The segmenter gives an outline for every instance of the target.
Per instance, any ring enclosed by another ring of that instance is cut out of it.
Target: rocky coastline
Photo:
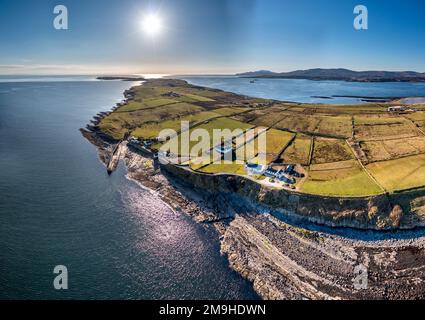
[[[240,181],[229,181],[216,189],[211,189],[211,185],[201,185],[206,181],[201,178],[182,179],[181,173],[176,172],[174,167],[160,166],[153,159],[123,142],[111,139],[97,130],[97,124],[107,113],[99,113],[88,127],[80,130],[84,137],[98,149],[99,159],[107,166],[114,152],[119,144],[121,149],[119,160],[123,161],[127,169],[127,177],[135,181],[155,194],[175,211],[191,216],[196,222],[213,226],[220,235],[221,252],[228,257],[229,266],[251,282],[256,292],[265,299],[425,299],[425,229],[388,231],[359,230],[328,224],[312,219],[299,219],[299,216],[277,210],[272,203],[265,205],[246,195],[227,189]],[[394,221],[390,219],[383,229],[394,229]],[[252,194],[263,194],[258,190],[250,190]],[[366,273],[359,274],[358,266],[363,268]],[[362,275],[367,277],[362,278],[359,289],[358,280]],[[389,214],[393,213],[393,218],[398,218],[393,209]]]
[[[276,218],[270,209],[255,203],[238,195],[225,192],[210,193],[196,188],[174,177],[156,165],[154,161],[128,146],[123,146],[122,158],[127,168],[127,176],[153,192],[174,210],[190,216],[197,222],[212,225],[220,234],[221,252],[228,257],[230,267],[252,282],[255,290],[263,299],[412,299],[425,298],[425,230],[390,232],[363,231],[323,227],[294,220],[283,221]],[[106,140],[96,133],[82,129],[83,135],[98,148],[100,159],[106,164],[116,144]],[[364,266],[367,271],[367,288],[356,289],[355,282],[358,276],[355,268],[359,266]]]

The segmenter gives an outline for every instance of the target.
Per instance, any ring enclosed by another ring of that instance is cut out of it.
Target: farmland
[[[209,174],[230,174],[247,175],[245,163],[260,163],[279,170],[290,164],[296,165],[303,178],[296,178],[293,188],[299,192],[326,196],[351,197],[380,194],[425,186],[425,108],[419,105],[407,112],[393,113],[387,108],[395,103],[370,103],[362,105],[338,105],[289,103],[243,96],[219,90],[193,86],[182,80],[160,79],[147,81],[142,85],[131,89],[127,94],[127,101],[117,106],[114,111],[102,118],[98,125],[100,131],[112,138],[118,140],[131,136],[142,141],[152,141],[152,149],[157,150],[171,143],[177,145],[173,156],[180,157],[180,163],[187,163],[192,170]],[[242,161],[226,163],[215,163],[222,158],[213,152],[217,148],[223,148],[225,143],[232,152],[232,157]],[[161,130],[172,129],[176,134],[168,141],[159,137]],[[217,129],[238,133],[224,138],[213,136]],[[270,183],[262,174],[254,176],[258,183]],[[190,124],[189,130],[181,131],[182,120]],[[182,148],[182,139],[188,139],[188,148]],[[287,188],[283,182],[280,187]]]
[[[192,126],[216,117],[220,116],[218,113],[210,111],[206,111],[182,117],[178,119],[171,120],[167,120],[162,122],[153,122],[146,124],[133,130],[131,134],[139,138],[146,139],[152,139],[158,137],[160,132],[165,129],[171,129],[179,132],[181,128],[182,121],[188,121],[190,124]]]
[[[310,168],[308,179],[302,186],[302,191],[307,193],[324,195],[325,196],[335,195],[344,196],[360,196],[378,194],[382,192],[378,185],[365,173],[356,161],[343,161],[330,164],[325,164],[315,165]]]
[[[295,136],[295,134],[275,129],[271,129],[266,132],[266,157],[269,163],[274,159],[280,155],[284,148],[286,148]]]
[[[175,119],[183,116],[201,112],[205,110],[202,107],[187,103],[178,103],[167,106],[161,106],[147,111],[140,110],[132,112],[115,112],[102,120],[100,124],[100,129],[111,136],[116,139],[122,139],[126,133],[129,133],[141,125],[148,123],[159,123],[163,121],[167,121],[171,119]]]
[[[392,160],[377,162],[368,165],[367,168],[382,186],[387,190],[400,190],[414,188],[423,186],[425,181],[425,154],[401,158]]]
[[[314,138],[314,145],[312,163],[317,164],[326,163],[330,163],[348,160],[354,159],[354,155],[345,141],[345,140],[332,139],[324,138]]]
[[[297,134],[294,141],[288,146],[284,152],[281,157],[282,162],[287,163],[297,163],[308,166],[309,164],[311,146],[312,142],[312,138],[310,136],[302,134]]]

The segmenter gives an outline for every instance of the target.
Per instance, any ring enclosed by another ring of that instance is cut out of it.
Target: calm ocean
[[[55,79],[46,79],[42,82],[27,82],[20,77],[18,83],[0,82],[0,298],[39,299],[186,299],[190,298],[221,299],[245,299],[258,298],[250,284],[228,268],[227,258],[220,256],[217,235],[213,231],[195,223],[182,213],[175,214],[159,199],[126,179],[123,166],[110,177],[98,159],[96,149],[83,138],[79,131],[97,112],[108,110],[122,98],[122,92],[133,84],[126,82],[71,81],[59,82]],[[53,270],[55,265],[66,265],[69,273],[69,291],[55,291],[53,287]]]

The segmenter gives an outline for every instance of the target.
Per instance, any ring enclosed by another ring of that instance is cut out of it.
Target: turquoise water
[[[228,261],[220,255],[217,235],[213,230],[195,223],[184,214],[174,213],[156,197],[125,178],[125,170],[122,166],[112,176],[108,176],[103,165],[99,162],[95,148],[82,137],[79,131],[97,112],[108,110],[122,98],[122,92],[133,84],[126,82],[73,81],[67,77],[68,82],[43,81],[39,82],[26,82],[21,77],[19,82],[0,82],[0,298],[39,299],[185,299],[189,298],[224,299],[246,299],[257,298],[250,284],[228,268]],[[69,290],[57,291],[53,289],[53,268],[57,265],[66,265],[69,273]]]
[[[256,97],[296,102],[309,103],[344,104],[345,103],[354,104],[365,103],[359,98],[349,98],[349,96],[364,97],[425,97],[425,83],[365,83],[338,81],[319,81],[303,80],[281,79],[257,79],[255,83],[251,83],[251,79],[232,77],[214,76],[181,76],[180,78],[197,85],[210,87]],[[334,96],[347,96],[345,97],[332,97]],[[325,97],[332,99],[323,99]]]

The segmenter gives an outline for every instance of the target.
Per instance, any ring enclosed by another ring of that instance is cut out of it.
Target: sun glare
[[[142,29],[147,35],[151,36],[155,36],[159,34],[161,32],[162,28],[162,22],[161,18],[157,15],[153,14],[149,14],[144,17],[142,21]]]

